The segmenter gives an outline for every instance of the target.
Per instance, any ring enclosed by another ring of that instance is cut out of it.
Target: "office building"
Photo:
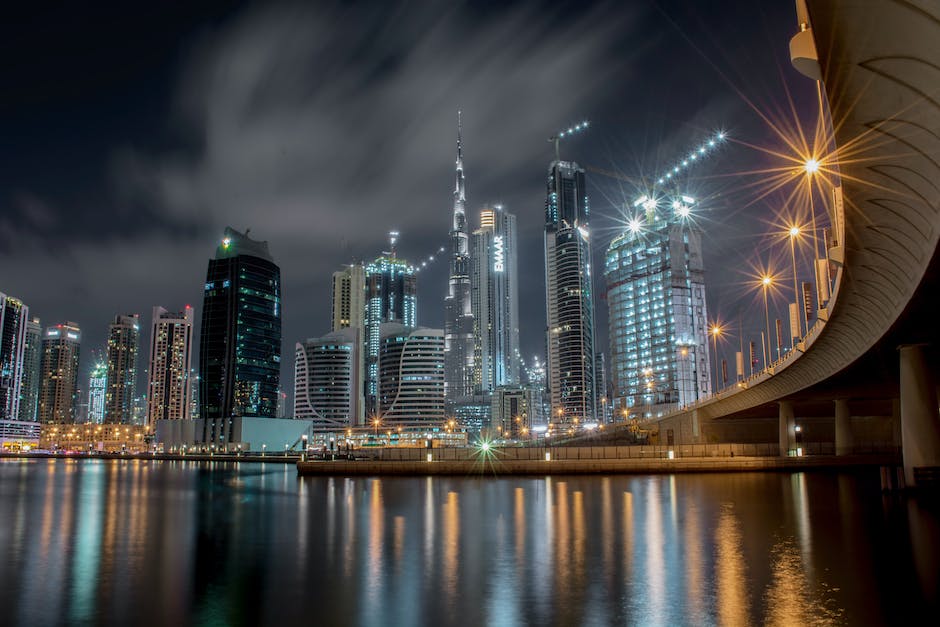
[[[0,420],[18,420],[20,415],[21,390],[24,368],[26,337],[28,322],[28,307],[20,300],[0,293]]]
[[[393,231],[390,235],[390,250],[367,265],[365,270],[366,284],[365,355],[366,395],[366,413],[374,413],[377,407],[379,357],[381,338],[381,324],[396,323],[411,327],[417,327],[416,273],[415,268],[406,261],[397,257],[396,244],[398,233]]]
[[[480,216],[480,228],[473,232],[471,294],[474,329],[474,385],[476,393],[488,393],[503,385],[517,385],[520,381],[519,324],[516,240],[516,216],[505,211],[500,204],[482,209]]]
[[[382,327],[379,361],[379,376],[378,417],[382,428],[436,426],[443,425],[445,416],[444,379],[444,334],[443,329],[415,328],[393,323],[386,323]]]
[[[509,439],[524,439],[528,437],[530,428],[535,424],[541,401],[538,390],[530,386],[507,385],[497,387],[492,393],[492,421],[493,429],[498,437]]]
[[[105,421],[107,382],[107,375],[108,369],[106,360],[101,359],[95,361],[89,379],[88,394],[87,417],[88,422],[102,425]]]
[[[38,414],[40,422],[44,424],[66,424],[74,422],[78,399],[78,373],[81,337],[80,327],[72,321],[48,327],[44,330],[42,342],[41,379]]]
[[[343,430],[363,424],[364,416],[362,382],[360,378],[360,369],[362,344],[360,330],[350,327],[335,331],[322,337],[308,339],[296,344],[295,352],[294,401],[293,418],[312,420],[314,430]]]
[[[365,324],[364,320],[365,310],[365,268],[361,262],[346,267],[342,270],[333,273],[332,282],[332,332],[347,328],[363,329]]]
[[[137,390],[137,378],[139,343],[139,314],[129,314],[127,315],[117,315],[110,325],[107,347],[107,383],[105,417],[105,422],[109,424],[133,424],[134,406]]]
[[[151,334],[147,394],[147,428],[152,429],[156,420],[181,420],[191,418],[193,333],[195,314],[193,307],[188,305],[180,312],[171,312],[160,306],[154,307],[152,313]]]
[[[645,197],[636,202],[645,208],[645,218],[636,217],[628,229],[612,241],[606,252],[605,273],[609,313],[610,371],[613,384],[615,411],[618,420],[627,415],[655,416],[676,406],[690,403],[711,393],[711,380],[701,236],[688,220],[690,197],[654,200]]]
[[[445,306],[444,338],[445,344],[445,395],[448,406],[453,407],[459,399],[474,393],[474,324],[471,291],[471,257],[469,247],[469,233],[466,214],[466,194],[462,148],[460,112],[458,112],[457,151],[455,166],[455,185],[453,193],[453,220],[450,235],[451,245],[450,268]]]
[[[548,171],[544,239],[547,331],[547,381],[551,402],[553,422],[582,424],[595,419],[596,390],[594,376],[594,315],[588,196],[586,192],[584,170],[574,162],[555,160]]]
[[[200,342],[199,414],[203,422],[202,443],[227,447],[232,438],[233,416],[276,418],[281,356],[281,329],[280,272],[269,252],[267,242],[254,240],[228,226],[213,258],[209,261],[205,285]]]
[[[38,421],[38,409],[41,378],[42,348],[42,330],[39,318],[33,317],[27,321],[22,373],[19,415],[19,421],[32,422]]]

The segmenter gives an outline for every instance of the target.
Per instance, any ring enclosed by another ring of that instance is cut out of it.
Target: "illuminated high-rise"
[[[681,196],[675,199],[653,199],[644,197],[637,201],[637,207],[644,206],[645,217],[636,217],[625,231],[611,242],[607,250],[605,268],[609,314],[610,370],[614,393],[615,414],[618,419],[627,414],[657,415],[680,404],[687,404],[711,393],[711,380],[701,234],[688,220],[691,198]]]
[[[147,424],[152,429],[156,420],[183,420],[191,418],[192,378],[193,328],[195,315],[193,307],[188,305],[180,312],[171,312],[160,306],[153,307],[147,391]]]
[[[27,321],[23,363],[23,371],[21,387],[19,414],[19,421],[32,422],[38,421],[38,409],[41,378],[42,348],[42,330],[39,317],[33,317]]]
[[[106,403],[107,379],[108,368],[106,360],[98,360],[94,363],[89,379],[87,418],[89,422],[97,424],[104,423]]]
[[[445,368],[445,395],[448,405],[452,407],[461,398],[472,394],[474,390],[474,326],[471,291],[471,260],[466,212],[466,194],[462,148],[460,112],[458,113],[457,146],[455,168],[455,185],[453,193],[453,213],[452,228],[450,232],[451,248],[450,269],[448,283],[448,292],[445,298],[444,341]]]
[[[596,395],[594,375],[594,313],[588,200],[584,171],[577,163],[555,160],[548,170],[544,236],[546,301],[547,381],[550,395],[553,422],[574,423],[594,420]]]
[[[22,301],[0,293],[0,420],[18,420],[20,414],[21,388],[23,376],[28,314],[28,308]]]
[[[500,204],[480,210],[480,227],[473,232],[471,252],[472,264],[471,285],[474,339],[474,391],[481,393],[491,393],[497,386],[518,384],[520,380],[519,329],[516,235],[516,216],[505,211]]]
[[[74,422],[78,395],[78,371],[80,351],[81,333],[79,326],[72,321],[48,327],[43,331],[41,370],[41,383],[38,414],[40,423],[49,424],[66,424]]]
[[[379,353],[381,338],[381,325],[385,323],[398,323],[410,327],[417,326],[416,276],[414,267],[405,260],[398,258],[395,247],[398,232],[391,232],[390,250],[367,265],[365,270],[366,286],[365,347],[365,368],[366,380],[365,391],[367,411],[374,412],[377,406],[376,397],[378,390]]]
[[[107,383],[105,417],[105,422],[109,424],[132,424],[136,391],[140,331],[139,331],[139,314],[117,315],[110,325],[107,347]]]
[[[254,240],[228,226],[213,258],[209,261],[205,285],[200,342],[199,414],[204,423],[202,443],[227,446],[235,435],[232,430],[234,417],[253,417],[276,418],[281,357],[281,325],[280,272],[269,252],[267,242]]]

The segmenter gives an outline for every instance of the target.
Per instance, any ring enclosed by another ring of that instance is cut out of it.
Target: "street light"
[[[767,333],[765,342],[762,342],[762,346],[764,353],[764,369],[768,367],[767,355],[768,353],[767,349],[770,339],[769,313],[767,292],[773,283],[774,279],[771,275],[766,274],[761,277],[765,315],[766,329]]]
[[[788,233],[790,244],[793,279],[794,301],[798,314],[800,307],[800,303],[796,265],[795,258],[795,241],[801,234],[801,229],[798,225],[794,225],[789,228]],[[797,329],[797,337],[802,337],[803,333],[800,321],[800,315],[796,315]],[[795,342],[791,339],[791,348],[795,348]]]
[[[818,238],[815,212],[813,186],[812,182],[813,176],[820,170],[820,163],[816,158],[812,157],[805,161],[804,166],[804,170],[806,174],[807,187],[809,198],[813,240],[813,274],[817,292],[817,301],[819,301],[820,290],[819,285],[819,273],[817,267],[817,262],[820,258],[818,248]],[[825,250],[825,257],[828,262],[828,250]],[[817,302],[818,307],[822,306],[822,302]],[[825,278],[828,283],[828,277],[823,277]],[[829,287],[827,284],[827,293]]]
[[[716,323],[711,326],[710,332],[712,336],[715,367],[715,393],[717,393],[719,386],[719,376],[718,368],[717,345],[717,340],[724,330],[719,324]]]

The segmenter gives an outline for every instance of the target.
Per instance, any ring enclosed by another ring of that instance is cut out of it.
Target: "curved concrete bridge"
[[[836,453],[852,449],[851,406],[887,406],[883,413],[899,415],[906,481],[915,484],[915,470],[940,466],[940,422],[933,374],[938,363],[935,356],[940,316],[937,245],[940,234],[940,44],[940,4],[931,0],[798,0],[795,33],[801,30],[790,47],[796,69],[822,79],[835,128],[842,178],[843,209],[831,202],[835,246],[828,251],[837,268],[832,298],[798,351],[740,387],[727,391],[659,421],[660,441],[670,432],[676,444],[713,441],[731,433],[724,425],[741,425],[754,418],[775,416],[782,455],[795,449],[797,411],[827,414],[834,422]]]

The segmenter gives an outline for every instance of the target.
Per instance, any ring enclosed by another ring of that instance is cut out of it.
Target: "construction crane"
[[[560,140],[581,132],[587,129],[590,121],[584,120],[583,121],[573,126],[559,132],[549,137],[548,141],[554,144],[555,158],[556,161],[560,160]]]
[[[668,183],[697,164],[705,161],[707,156],[714,152],[727,138],[727,134],[723,131],[719,131],[691,150],[688,155],[678,160],[669,168],[662,172],[651,187],[662,186]],[[612,179],[628,182],[641,187],[650,185],[643,178],[630,176],[617,172],[585,164],[584,169]]]

